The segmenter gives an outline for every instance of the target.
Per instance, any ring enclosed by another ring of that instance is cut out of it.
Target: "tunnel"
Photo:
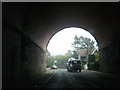
[[[119,74],[120,74],[120,59],[119,61],[120,56],[118,55],[120,55],[119,51],[120,51],[119,45],[120,41],[119,26],[119,4],[117,3],[74,3],[67,2],[61,3],[53,3],[41,2],[37,3],[27,2],[21,3],[23,2],[3,2],[2,5],[2,82],[3,88],[6,88],[13,87],[13,83],[14,84],[18,82],[24,82],[25,80],[35,76],[46,72],[46,64],[45,56],[46,56],[45,52],[48,44],[53,35],[54,35],[59,31],[66,28],[73,27],[83,28],[87,31],[91,33],[96,39],[99,45],[100,55],[100,72]]]

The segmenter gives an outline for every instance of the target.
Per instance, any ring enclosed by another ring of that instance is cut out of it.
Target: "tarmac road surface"
[[[65,69],[59,69],[55,70],[50,70],[50,73],[48,73],[41,78],[36,79],[34,82],[35,83],[27,84],[28,86],[26,87],[42,88],[119,88],[120,86],[119,81],[120,83],[120,76],[118,75],[104,73],[92,71],[86,70],[84,70],[80,72],[69,72]]]

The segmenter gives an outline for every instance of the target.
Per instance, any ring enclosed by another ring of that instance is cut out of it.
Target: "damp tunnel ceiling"
[[[111,43],[111,39],[115,36],[113,35],[118,32],[118,17],[119,19],[118,10],[118,4],[116,3],[12,3],[10,4],[7,3],[3,5],[3,15],[4,13],[3,19],[4,19],[9,23],[13,25],[14,27],[18,28],[18,31],[23,32],[27,35],[37,44],[42,48],[45,50],[49,41],[54,34],[63,29],[71,27],[75,27],[82,28],[90,32],[96,39],[97,40],[100,47],[101,48],[105,47]]]

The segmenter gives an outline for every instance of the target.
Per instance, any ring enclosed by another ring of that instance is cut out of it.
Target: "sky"
[[[47,45],[47,50],[53,55],[61,55],[59,54],[63,55],[69,51],[67,50],[75,50],[73,49],[75,48],[71,47],[73,42],[74,42],[74,37],[76,36],[74,35],[87,37],[94,41],[96,41],[94,37],[88,32],[85,30],[81,28],[72,27],[70,28],[66,28],[58,32],[53,36],[49,42],[48,47]]]

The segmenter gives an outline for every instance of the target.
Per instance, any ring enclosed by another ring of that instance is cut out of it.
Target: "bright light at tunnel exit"
[[[87,31],[81,28],[71,27],[70,28],[66,28],[58,32],[53,36],[49,42],[48,47],[47,45],[47,50],[53,55],[63,55],[69,51],[67,50],[75,50],[73,49],[75,48],[71,47],[73,42],[74,42],[74,39],[75,35],[80,36],[86,37],[89,38],[95,42],[95,46],[97,43],[94,37]]]

